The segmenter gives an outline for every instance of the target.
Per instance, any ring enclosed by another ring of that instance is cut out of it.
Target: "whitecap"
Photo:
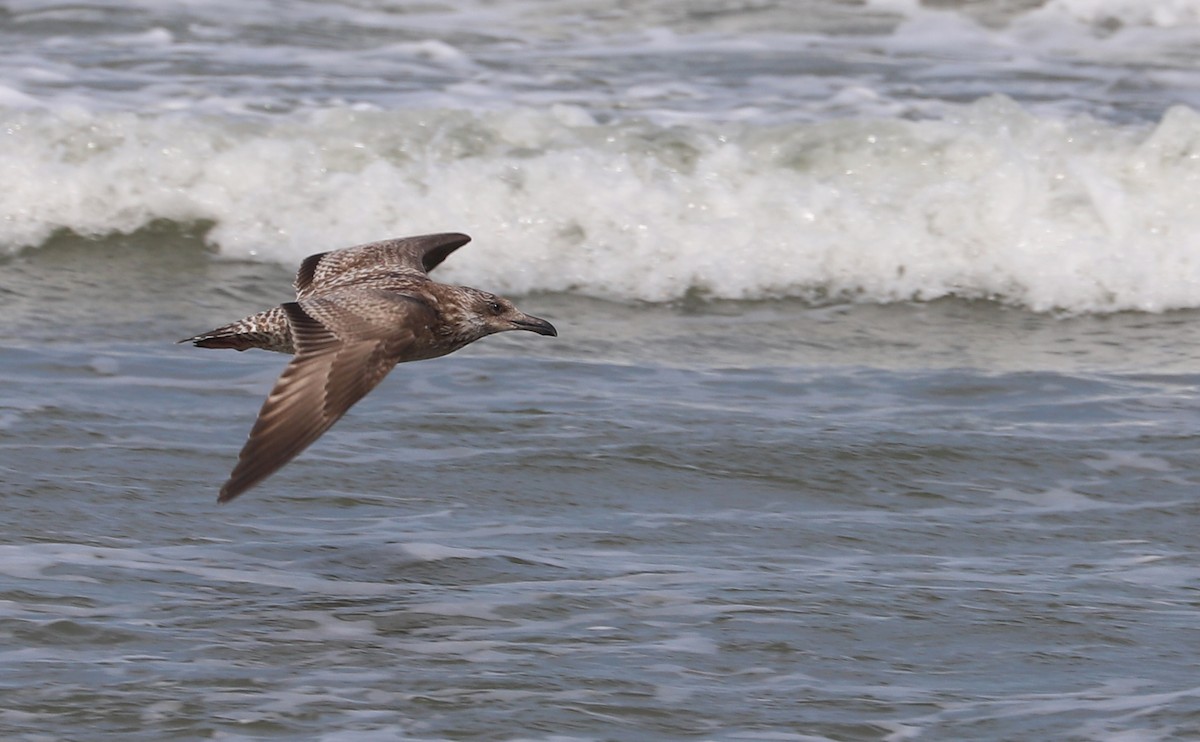
[[[960,297],[993,299],[1033,309],[1076,312],[1157,311],[1200,306],[1200,224],[1190,197],[1200,179],[1200,114],[1175,107],[1154,127],[1113,125],[1087,117],[1039,117],[999,95],[958,108],[947,119],[916,121],[851,119],[814,124],[659,127],[646,122],[599,124],[577,108],[470,113],[441,110],[377,112],[341,109],[281,118],[268,123],[156,115],[8,111],[0,131],[8,131],[0,165],[24,187],[0,193],[0,242],[11,247],[37,245],[62,228],[88,235],[133,231],[156,220],[214,223],[208,237],[226,257],[296,263],[309,253],[390,236],[446,230],[471,232],[477,240],[442,269],[442,278],[507,292],[566,291],[625,301],[672,301],[688,296],[751,300],[777,297],[882,302]]]

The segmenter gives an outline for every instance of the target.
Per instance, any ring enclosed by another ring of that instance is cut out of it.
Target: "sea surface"
[[[1157,742],[1200,738],[1200,9],[1186,0],[796,0],[581,0],[0,1],[0,740],[121,740],[441,740],[1000,741]],[[371,240],[443,230],[474,236],[434,276],[503,293],[560,329],[557,339],[510,332],[438,360],[403,365],[307,452],[233,504],[215,503],[262,400],[287,359],[275,353],[201,350],[175,341],[289,299],[295,267],[308,254]]]

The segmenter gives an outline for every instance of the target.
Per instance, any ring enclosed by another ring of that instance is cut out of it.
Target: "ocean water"
[[[763,0],[531,1],[25,2],[0,3],[0,528],[0,739],[41,740],[1056,740],[1151,742],[1200,738],[1200,432],[1200,11],[1183,0],[777,1]],[[306,453],[230,506],[214,502],[283,357],[196,349],[174,341],[288,299],[295,266],[308,254],[378,238],[450,230],[474,236],[436,276],[504,293],[559,327],[559,338],[507,333],[439,360],[403,365]]]

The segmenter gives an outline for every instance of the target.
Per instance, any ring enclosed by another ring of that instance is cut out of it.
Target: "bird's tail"
[[[198,335],[180,340],[179,343],[191,342],[197,347],[208,348],[243,350],[258,346],[251,334],[237,330],[237,324],[224,326]]]
[[[203,348],[230,349],[242,351],[252,348],[259,348],[288,353],[294,352],[290,326],[281,308],[277,307],[256,314],[233,323],[178,341],[180,343],[190,343]]]

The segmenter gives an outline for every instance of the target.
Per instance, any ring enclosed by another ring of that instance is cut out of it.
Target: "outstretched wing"
[[[282,305],[294,332],[296,353],[275,384],[262,407],[228,481],[221,487],[219,502],[229,502],[275,472],[327,431],[347,410],[383,380],[397,362],[405,360],[417,341],[418,331],[432,321],[432,309],[408,297],[378,293],[365,308],[322,299]]]
[[[455,233],[443,233],[388,240],[312,255],[303,261],[294,283],[298,300],[339,288],[396,274],[412,274],[423,275],[435,268],[452,252],[470,241],[469,235]]]

